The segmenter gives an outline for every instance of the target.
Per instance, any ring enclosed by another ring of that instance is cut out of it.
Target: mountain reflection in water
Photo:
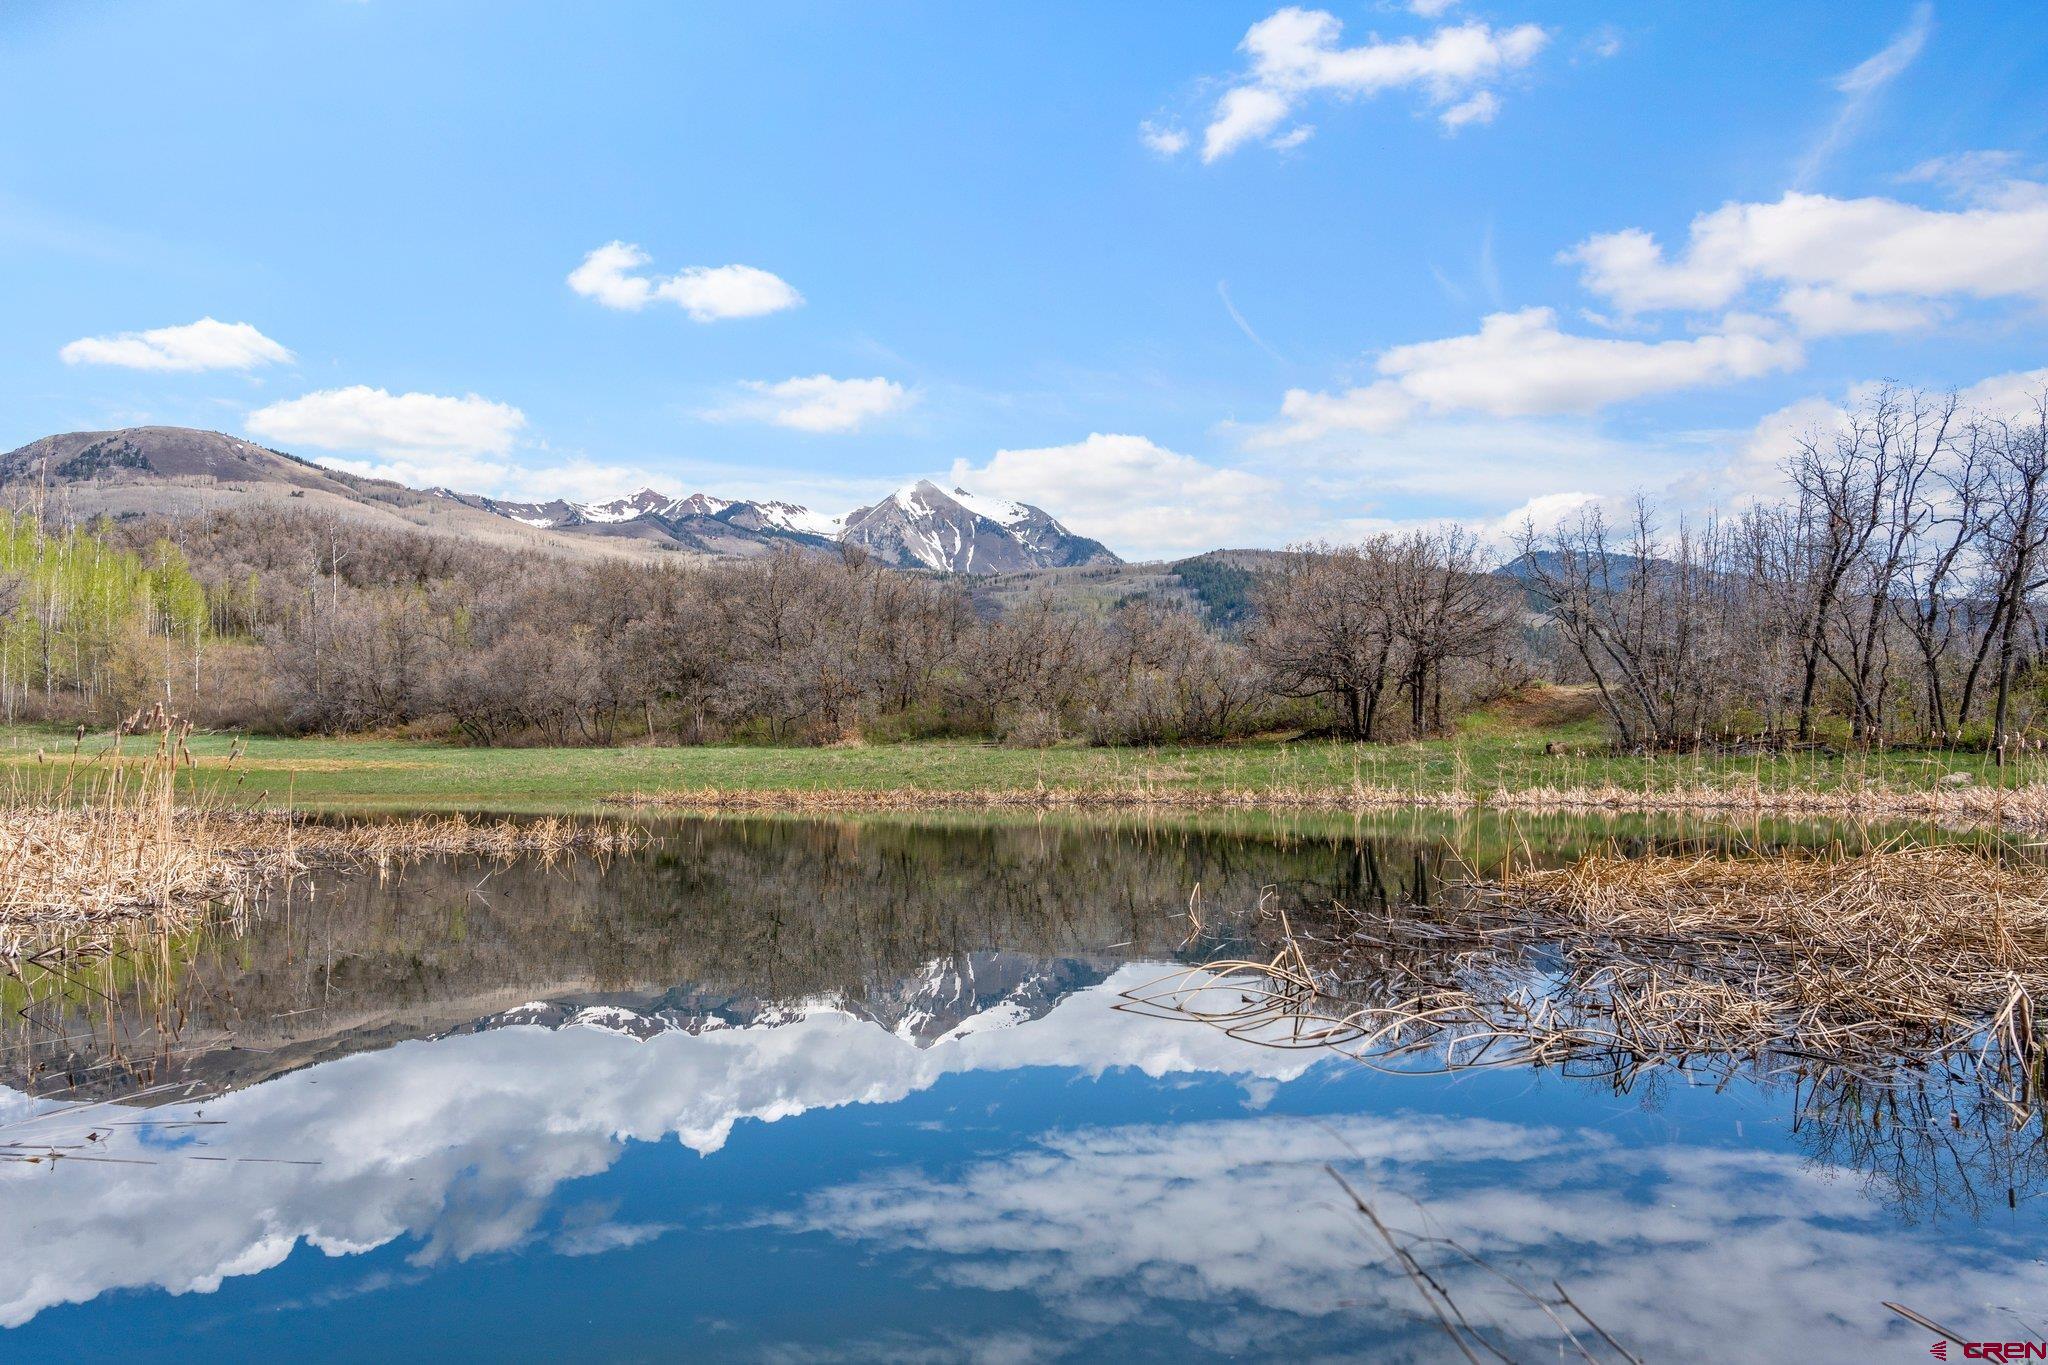
[[[1398,1224],[1441,1231],[1536,1284],[1555,1278],[1643,1357],[1695,1356],[1743,1339],[1773,1357],[1925,1348],[1882,1299],[1997,1336],[2023,1336],[2048,1296],[2037,1127],[1995,1150],[1879,1101],[1655,1076],[1628,1093],[1539,1072],[1397,1077],[1116,1009],[1123,992],[1172,969],[1197,884],[1212,936],[1183,955],[1208,956],[1268,887],[1278,902],[1427,903],[1438,881],[1484,853],[1434,827],[1373,838],[1044,825],[993,827],[762,821],[678,823],[647,852],[609,864],[496,868],[444,863],[302,887],[248,927],[39,987],[5,1037],[0,1141],[73,1148],[95,1161],[0,1162],[0,1353],[24,1358],[709,1356],[991,1359],[1272,1353],[1439,1358],[1449,1347],[1324,1172],[1336,1164]],[[1551,1324],[1475,1267],[1443,1271],[1459,1303],[1532,1355],[1555,1349]]]

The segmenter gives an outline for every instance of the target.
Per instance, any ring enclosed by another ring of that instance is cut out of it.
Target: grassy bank
[[[1012,805],[1127,804],[1302,807],[1342,805],[1360,791],[1426,804],[1454,795],[1578,793],[1604,805],[1651,793],[1692,806],[1711,806],[1713,792],[1747,808],[1756,793],[1802,793],[1815,813],[1850,813],[1851,801],[1814,801],[1813,793],[1957,793],[1952,774],[1968,774],[1971,789],[2048,781],[2048,761],[2030,754],[1999,773],[1981,753],[1917,751],[1635,757],[1606,754],[1598,724],[1565,706],[1524,704],[1475,714],[1451,737],[1412,744],[1360,745],[1321,741],[1132,749],[1067,747],[1022,751],[972,743],[933,742],[826,748],[481,749],[393,740],[191,737],[195,766],[180,774],[186,785],[232,784],[234,795],[314,810],[393,808],[517,812],[568,811],[626,799],[718,796],[712,803],[737,808],[878,808],[977,804],[988,797]],[[89,737],[75,758],[71,736],[15,729],[0,742],[0,758],[24,782],[40,770],[88,760],[105,741]]]

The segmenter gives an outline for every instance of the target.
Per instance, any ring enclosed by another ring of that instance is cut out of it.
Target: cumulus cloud
[[[414,392],[395,395],[383,389],[358,385],[318,391],[257,409],[246,418],[246,429],[253,435],[289,446],[308,446],[326,450],[415,454],[504,454],[527,421],[520,409],[472,394],[456,397]]]
[[[1142,557],[1167,556],[1213,548],[1270,528],[1278,486],[1273,480],[1244,470],[1215,466],[1163,447],[1141,436],[1097,433],[1071,445],[1000,451],[979,468],[962,459],[954,464],[950,479],[977,492],[1048,506],[1077,531]]]
[[[1477,333],[1389,348],[1376,361],[1382,380],[1334,395],[1298,389],[1286,393],[1279,422],[1253,434],[1252,444],[1268,447],[1314,440],[1334,432],[1382,433],[1397,428],[1420,410],[1442,413],[1474,411],[1500,417],[1592,412],[1622,401],[1759,376],[1798,366],[1803,356],[1796,340],[1763,327],[1661,341],[1582,336],[1561,331],[1551,308],[1530,308],[1487,315]]]
[[[1943,312],[1934,304],[1908,299],[1872,299],[1832,287],[1798,286],[1781,293],[1775,306],[1805,336],[1814,337],[1905,332],[1930,326],[1940,320]]]
[[[1416,410],[1417,402],[1394,381],[1384,381],[1334,394],[1291,388],[1283,398],[1280,423],[1254,432],[1248,443],[1256,449],[1313,440],[1338,432],[1379,433],[1393,430],[1405,424]]]
[[[2033,415],[2040,397],[2048,391],[2048,367],[1993,376],[1964,389],[1957,395],[1965,408],[1996,419],[2009,420]]]
[[[784,280],[768,271],[745,265],[694,266],[664,277],[642,271],[651,259],[639,246],[615,240],[590,252],[566,280],[574,292],[615,310],[638,311],[657,301],[675,303],[698,323],[758,316],[794,308],[804,302],[801,294]]]
[[[190,324],[77,339],[60,348],[59,357],[68,364],[96,364],[155,371],[246,370],[269,364],[291,362],[295,357],[291,351],[246,322],[226,323],[208,316]]]
[[[249,434],[283,448],[308,452],[323,465],[364,477],[388,480],[420,488],[444,488],[522,501],[593,500],[616,496],[621,489],[646,487],[662,482],[662,476],[641,466],[602,463],[578,456],[538,467],[513,459],[513,450],[528,420],[518,408],[472,394],[458,397],[421,393],[391,394],[383,389],[355,386],[317,392],[255,410],[244,422]]]
[[[1552,309],[1532,308],[1486,316],[1477,334],[1393,347],[1381,355],[1377,367],[1416,399],[1438,410],[1472,409],[1498,416],[1591,411],[1624,400],[1761,375],[1797,366],[1802,357],[1796,341],[1762,332],[1732,331],[1686,339],[1653,342],[1572,335],[1558,329]]]
[[[1445,110],[1440,117],[1443,124],[1447,129],[1454,130],[1472,124],[1486,124],[1492,122],[1500,108],[1499,98],[1492,92],[1483,90]]]
[[[1186,131],[1180,126],[1147,120],[1140,126],[1140,139],[1146,147],[1163,157],[1173,158],[1186,148],[1190,140]]]
[[[1526,528],[1532,528],[1539,534],[1546,533],[1559,527],[1581,510],[1603,501],[1601,495],[1583,491],[1562,491],[1543,494],[1530,499],[1497,519],[1489,529],[1494,538],[1511,538]]]
[[[1248,70],[1218,99],[1204,132],[1202,158],[1210,163],[1253,141],[1268,140],[1292,147],[1301,141],[1300,130],[1281,130],[1302,103],[1317,95],[1359,99],[1394,89],[1415,89],[1436,108],[1448,129],[1491,120],[1499,105],[1491,84],[1529,65],[1548,42],[1548,32],[1533,23],[1499,30],[1478,22],[1440,28],[1424,38],[1381,39],[1375,36],[1353,47],[1341,46],[1342,22],[1326,11],[1287,7],[1253,24],[1239,47],[1246,54]],[[1417,11],[1432,17],[1449,6],[1424,0]]]
[[[1998,203],[1953,210],[1929,209],[1886,198],[1844,199],[1791,191],[1774,203],[1731,203],[1693,219],[1684,251],[1669,255],[1653,235],[1637,227],[1595,235],[1564,253],[1564,260],[1581,265],[1583,286],[1628,313],[1673,309],[1703,311],[1727,307],[1754,287],[1822,291],[1840,307],[1873,301],[1917,325],[1922,314],[1910,302],[1962,297],[1984,300],[2020,298],[2048,303],[2048,196],[2014,196]],[[1795,305],[1812,295],[1793,295]]]
[[[756,420],[808,432],[831,433],[854,431],[869,420],[903,410],[912,400],[910,393],[898,383],[882,378],[842,379],[820,374],[777,382],[749,381],[745,386],[749,396],[705,414],[713,420]]]

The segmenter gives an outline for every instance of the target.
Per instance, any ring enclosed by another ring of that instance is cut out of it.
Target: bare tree
[[[1267,672],[1273,689],[1285,697],[1329,697],[1336,705],[1340,732],[1354,740],[1371,741],[1398,639],[1392,610],[1394,542],[1382,535],[1356,546],[1306,545],[1293,549],[1280,569],[1266,577],[1256,592],[1253,624],[1246,637],[1251,651]]]
[[[1681,520],[1670,534],[1660,534],[1648,504],[1638,499],[1623,535],[1617,539],[1597,505],[1546,537],[1524,528],[1520,563],[1546,604],[1572,655],[1583,665],[1597,688],[1604,710],[1624,745],[1631,747],[1674,747],[1698,743],[1718,717],[1729,639],[1723,627],[1724,585],[1714,570],[1719,533],[1712,524],[1700,532]]]
[[[1827,648],[1830,623],[1848,582],[1897,501],[1906,466],[1897,456],[1901,426],[1910,425],[1902,411],[1910,400],[1887,385],[1833,430],[1816,431],[1802,438],[1785,468],[1796,494],[1797,576],[1789,581],[1791,611],[1802,645],[1802,671],[1797,704],[1798,735],[1803,741],[1812,737],[1817,685]]]
[[[1992,572],[1997,663],[1991,747],[2002,756],[2008,742],[2012,681],[2029,661],[2021,625],[2029,612],[2031,597],[2046,583],[2043,547],[2048,545],[2048,390],[2034,397],[2032,414],[2021,420],[1984,419],[1978,429],[1990,458],[1991,513],[1985,523],[1986,553]]]
[[[1429,702],[1440,695],[1444,668],[1455,661],[1484,658],[1495,653],[1516,622],[1512,590],[1483,567],[1479,542],[1471,532],[1455,527],[1412,531],[1387,547],[1386,596],[1392,634],[1400,651],[1400,685],[1409,698],[1411,733],[1419,736],[1429,728]],[[1435,721],[1441,723],[1441,704],[1437,702]]]

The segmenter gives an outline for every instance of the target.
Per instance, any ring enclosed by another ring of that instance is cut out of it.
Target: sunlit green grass
[[[969,742],[927,742],[827,748],[740,747],[573,749],[482,749],[400,740],[194,736],[191,746],[201,765],[187,780],[235,794],[313,809],[384,807],[519,811],[582,808],[612,797],[710,788],[758,791],[1013,791],[1036,787],[1101,788],[1142,782],[1158,790],[1249,791],[1361,785],[1419,791],[1520,789],[1611,784],[1637,790],[1757,782],[1769,787],[1822,787],[1875,782],[1919,789],[1961,770],[1979,781],[2011,784],[2048,777],[2048,765],[2033,755],[1999,773],[1981,753],[1909,750],[1833,755],[1629,757],[1604,753],[1597,721],[1535,728],[1483,711],[1466,719],[1455,736],[1416,743],[1371,746],[1312,740],[1130,750],[1068,746],[1022,751]],[[0,758],[25,782],[105,749],[106,737],[89,737],[74,760],[71,735],[19,728],[0,733]],[[229,769],[225,759],[238,741],[246,754]]]

